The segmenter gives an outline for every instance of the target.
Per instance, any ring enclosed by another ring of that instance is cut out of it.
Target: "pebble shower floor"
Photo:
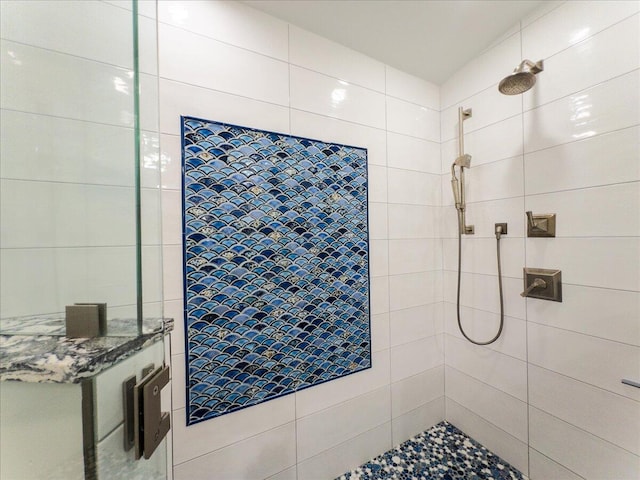
[[[441,422],[428,430],[408,440],[384,454],[378,456],[352,471],[342,475],[335,480],[428,480],[434,479],[457,480],[524,480],[522,473],[448,422]]]

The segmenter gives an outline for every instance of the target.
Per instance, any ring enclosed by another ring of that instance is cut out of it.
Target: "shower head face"
[[[499,84],[498,88],[501,93],[507,95],[516,95],[524,93],[533,87],[536,82],[536,78],[534,74],[530,72],[516,72],[504,78]]]

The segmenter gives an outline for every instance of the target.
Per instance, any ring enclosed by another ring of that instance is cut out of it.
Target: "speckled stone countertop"
[[[145,319],[142,336],[136,335],[137,328],[134,319],[113,319],[108,321],[108,336],[89,338],[68,338],[64,336],[64,315],[54,315],[45,317],[13,319],[3,319],[0,331],[0,381],[15,381],[45,383],[78,383],[84,379],[93,376],[159,340],[173,329],[173,319]]]

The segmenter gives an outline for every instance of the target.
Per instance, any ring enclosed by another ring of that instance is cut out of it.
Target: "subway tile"
[[[147,305],[150,303],[160,303],[163,299],[163,270],[162,245],[143,245],[141,253],[142,267],[140,281],[142,284],[142,296]],[[115,271],[110,278],[118,278]],[[93,268],[91,265],[89,268]]]
[[[388,222],[387,217],[388,211],[388,207],[386,203],[370,203],[368,206],[369,234],[370,240],[383,240],[388,238]]]
[[[162,170],[161,175],[161,185],[163,189],[177,190],[181,190],[182,186],[182,159],[181,140],[180,135],[176,135],[160,134],[160,161]]]
[[[442,252],[441,241],[437,239],[407,239],[405,240],[389,240],[389,272],[391,275],[439,270],[442,266]]]
[[[134,177],[131,164],[134,153],[133,129],[13,111],[2,110],[0,123],[2,142],[0,146],[2,158],[2,177],[15,179],[126,186],[134,186]],[[33,131],[50,132],[46,135],[34,135]]]
[[[493,200],[522,196],[524,192],[523,184],[524,178],[523,158],[519,156],[478,166],[469,170],[466,177],[466,199],[469,204],[475,202]]]
[[[132,75],[129,70],[4,40],[0,43],[2,68],[0,79],[3,87],[0,93],[0,102],[3,108],[29,113],[34,113],[119,126],[132,127],[134,118],[132,92],[133,84]]]
[[[527,444],[517,439],[451,399],[447,397],[446,402],[446,419],[455,426],[512,465],[521,471],[524,475],[528,475],[528,451]]]
[[[0,5],[0,26],[3,38],[23,44],[42,48],[114,65],[129,69],[133,68],[132,13],[102,2],[87,2],[59,1],[54,3],[45,1],[2,1]]]
[[[540,5],[529,14],[525,16],[521,19],[521,28],[523,29],[534,22],[548,14],[566,2],[568,0],[547,0]]]
[[[161,78],[173,80],[280,105],[289,106],[289,76],[288,67],[285,62],[277,60],[171,26],[161,23],[158,29],[159,55],[159,74]],[[184,48],[184,45],[192,45],[192,48]]]
[[[391,448],[391,423],[390,421],[356,436],[341,444],[335,446],[311,458],[298,463],[298,480],[316,480],[320,478],[335,478],[359,466],[368,460]]]
[[[371,277],[385,276],[389,275],[388,241],[387,240],[369,240],[370,269]]]
[[[525,153],[539,150],[637,125],[640,119],[640,69],[576,93],[524,113],[524,139]]]
[[[390,343],[389,339],[390,335],[389,330],[389,313],[382,313],[371,316],[371,346],[372,352],[376,352],[386,350],[388,350]]]
[[[392,441],[393,445],[398,445],[416,435],[425,431],[444,420],[445,414],[445,397],[442,396],[409,412],[403,414],[393,419],[392,424]]]
[[[472,108],[472,116],[464,121],[465,136],[472,132],[517,115],[522,112],[521,100],[519,96],[506,96],[500,93],[496,87],[490,87],[475,94],[471,97],[462,101],[458,101],[452,106],[445,109],[441,112],[441,141],[444,142],[458,137],[458,107],[468,108]],[[473,152],[468,152],[473,156]]]
[[[134,192],[132,187],[113,187],[107,186],[7,180],[1,180],[1,202],[3,225],[1,241],[3,248],[63,247],[135,245],[135,221],[133,208]],[[29,208],[25,210],[26,205],[39,204],[37,209]],[[91,220],[100,218],[100,223]]]
[[[135,304],[135,247],[71,248],[39,249],[0,249],[0,262],[4,266],[1,270],[0,289],[3,301],[3,316],[16,316],[31,315],[35,312],[48,313],[62,312],[64,306],[79,302],[91,302],[98,298],[114,307]],[[34,291],[40,292],[37,296],[32,295]],[[51,289],[51,285],[57,285],[57,289]],[[39,275],[32,275],[36,270]]]
[[[238,478],[249,479],[261,479],[281,471],[295,464],[296,460],[295,429],[295,422],[287,424],[257,435],[235,444],[231,444],[219,450],[201,456],[186,462],[177,464],[174,469],[174,479],[204,480],[212,478],[212,474],[217,479],[237,480]]]
[[[290,60],[291,64],[328,75],[335,78],[383,93],[385,92],[385,65],[372,58],[315,34],[290,24],[289,28],[290,42]]]
[[[185,329],[184,325],[185,321],[184,314],[184,305],[182,300],[170,300],[164,302],[164,317],[174,319],[174,327],[170,334],[171,350],[172,354],[177,354],[184,353],[185,349],[185,340],[184,333]]]
[[[302,390],[295,393],[296,401],[296,412],[297,418],[302,418],[353,399],[388,385],[390,381],[390,366],[389,349],[372,353],[372,368],[343,377]]]
[[[558,463],[585,478],[613,478],[623,480],[631,480],[637,478],[637,473],[640,469],[640,457],[613,445],[576,427],[545,413],[534,407],[530,407],[529,411],[530,421],[530,443],[531,447]]]
[[[522,116],[514,116],[466,134],[464,140],[465,153],[472,156],[470,175],[472,175],[475,167],[496,161],[518,156],[523,153],[522,140]],[[458,139],[456,138],[442,144],[443,173],[449,173],[451,165],[459,155]]]
[[[389,204],[388,209],[389,239],[396,239],[437,238],[439,233],[439,216],[440,208],[431,206],[399,205]]]
[[[636,2],[618,1],[575,1],[563,2],[553,10],[531,22],[523,22],[522,40],[523,57],[536,61],[540,59],[546,59],[567,48],[578,44],[639,11],[640,8]]]
[[[526,362],[497,352],[481,346],[474,345],[465,340],[463,340],[445,333],[445,346],[447,354],[446,363],[457,370],[506,393],[524,402],[527,398],[526,369]]]
[[[328,76],[295,66],[290,66],[291,87],[290,96],[290,104],[292,108],[353,122],[372,127],[385,128],[385,116],[384,95],[380,93],[340,80]]]
[[[501,336],[493,343],[485,347],[526,362],[526,321],[505,315]],[[461,322],[466,334],[477,341],[485,341],[493,338],[499,329],[500,315],[469,307],[461,306],[460,311]],[[445,332],[462,340],[464,338],[458,327],[456,306],[454,303],[444,302],[444,318]]]
[[[293,395],[289,395],[259,404],[252,407],[218,417],[187,427],[186,422],[185,409],[174,410],[172,426],[174,443],[174,464],[177,465],[233,444],[286,425],[290,425],[294,421],[295,411],[295,400]],[[288,466],[284,465],[280,470],[274,470],[274,474]]]
[[[387,95],[436,110],[440,110],[440,89],[437,85],[389,66],[385,66],[386,74],[386,91]]]
[[[563,302],[544,302],[532,301],[527,303],[527,320],[532,322],[614,341],[640,346],[640,297],[640,293],[606,288],[598,288],[564,284],[563,289]]]
[[[569,284],[637,291],[640,291],[640,274],[637,263],[629,260],[640,257],[640,245],[636,238],[630,237],[604,238],[600,237],[589,237],[585,238],[555,238],[553,242],[544,242],[544,238],[533,238],[527,239],[526,252],[526,265],[558,269],[562,270],[562,281]],[[539,301],[532,298],[530,301]],[[624,251],[624,255],[619,254]]]
[[[140,188],[141,212],[141,216],[144,220],[141,224],[141,243],[143,246],[160,245],[162,242],[162,230],[161,191],[155,188]],[[133,202],[129,196],[129,207]]]
[[[386,97],[386,126],[389,131],[435,142],[440,141],[440,116],[438,111],[391,97]]]
[[[288,57],[288,34],[286,22],[237,2],[209,1],[191,1],[187,2],[167,0],[158,3],[158,21],[178,27],[200,35],[285,61]]]
[[[163,294],[165,300],[182,300],[183,296],[183,258],[182,245],[164,245],[162,250],[163,268]]]
[[[386,140],[383,130],[317,114],[291,109],[291,134],[309,138],[316,138],[322,141],[345,144],[367,149],[368,165],[387,165],[386,156]]]
[[[508,232],[505,238],[521,238],[525,236],[525,227],[526,219],[524,205],[524,196],[506,199],[478,202],[467,204],[466,217],[468,223],[474,224],[475,230],[473,238],[495,238],[495,223],[508,223]],[[443,218],[443,238],[457,238],[458,227],[456,211],[452,203],[444,207]],[[444,175],[443,190],[444,198],[452,197],[449,187],[449,177]]]
[[[428,370],[406,378],[391,385],[392,402],[392,418],[395,419],[433,401],[443,397],[445,393],[444,388],[444,366],[440,365]]]
[[[172,395],[172,410],[184,409],[186,406],[186,367],[185,352],[172,355],[171,360],[172,369],[171,373]]]
[[[528,326],[528,349],[529,363],[561,374],[620,395],[640,401],[640,394],[638,390],[621,383],[621,379],[635,379],[640,378],[640,348],[607,340],[536,324],[531,322]]]
[[[436,271],[425,272],[397,275],[389,277],[390,302],[390,308],[392,311],[434,303],[442,299],[442,282],[440,272]]]
[[[437,334],[442,333],[442,302],[436,302],[431,304],[408,308],[390,312],[390,345],[395,346],[412,342],[417,339],[429,337]]]
[[[517,399],[490,385],[481,382],[447,365],[445,373],[446,377],[446,396],[524,443],[528,442],[527,433],[528,424],[527,411],[527,402]]]
[[[165,134],[180,135],[181,131],[181,115],[191,116],[283,133],[289,132],[289,112],[286,107],[231,94],[168,80],[160,79],[159,88],[161,102],[160,115],[160,131]],[[211,118],[213,111],[215,118]]]
[[[462,240],[462,271],[466,273],[472,273],[488,275],[497,275],[497,250],[495,238],[479,238],[467,237]],[[509,238],[508,233],[500,239],[502,277],[521,278],[525,259],[524,242],[522,238]],[[445,270],[456,271],[458,267],[458,239],[443,239],[443,264]]]
[[[499,292],[497,275],[486,275],[462,273],[461,278],[461,305],[475,308],[489,312],[500,313],[499,302]],[[523,289],[523,280],[507,277],[503,279],[503,289],[504,311],[505,315],[521,319],[525,319],[525,310],[526,306],[525,299],[519,296]],[[444,301],[456,304],[457,280],[457,272],[445,270],[443,274],[444,278]]]
[[[444,347],[441,335],[436,335],[412,342],[392,347],[391,352],[391,381],[396,382],[418,374],[436,367],[443,364],[444,360]]]
[[[636,401],[617,395],[545,369],[530,364],[528,371],[529,399],[530,404],[543,411],[635,454],[640,454],[640,407]]]
[[[531,447],[529,450],[529,476],[531,480],[545,480],[549,479],[560,480],[580,480],[583,478],[556,462]]]
[[[388,277],[375,277],[370,279],[370,291],[371,313],[372,315],[389,312],[389,281]]]
[[[387,168],[383,166],[369,165],[368,170],[367,186],[368,188],[367,194],[369,202],[376,202],[387,203]]]
[[[436,206],[440,204],[441,192],[440,193],[441,183],[440,175],[436,175],[427,173],[389,168],[388,172],[389,190],[389,203],[421,205],[427,205]]]
[[[388,385],[378,389],[322,411],[304,417],[297,420],[297,457],[299,463],[352,438],[364,433],[389,421],[390,407],[390,390]]]
[[[162,237],[164,245],[182,245],[182,191],[174,190],[162,189]]]
[[[554,212],[561,221],[556,222],[556,237],[581,237],[640,236],[640,182],[628,183],[538,195],[526,197],[526,210],[536,212]]]
[[[440,171],[440,144],[437,142],[433,142],[409,136],[399,134],[391,132],[387,132],[387,137],[388,163],[389,167],[422,172],[436,174]]]
[[[535,88],[523,94],[523,101],[524,109],[528,110],[581,90],[588,88],[638,68],[640,61],[640,33],[638,28],[639,16],[635,15],[613,26],[598,34],[546,59],[544,64],[545,70],[537,75],[537,80]],[[611,51],[624,48],[624,54],[618,55],[611,55]],[[587,110],[577,110],[576,117]],[[536,57],[533,61],[540,60]]]
[[[640,157],[640,127],[635,126],[540,150],[525,155],[525,191],[527,195],[612,184],[640,180],[640,164],[634,160]],[[601,160],[607,158],[606,163]]]
[[[297,466],[293,466],[276,474],[267,478],[266,480],[297,480]]]
[[[496,85],[499,81],[501,72],[508,73],[521,62],[521,50],[519,31],[483,53],[467,63],[452,76],[442,87],[442,106],[446,108],[452,105],[472,96],[488,87]]]

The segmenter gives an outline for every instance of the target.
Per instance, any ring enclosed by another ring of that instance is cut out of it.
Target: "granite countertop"
[[[137,329],[135,319],[113,319],[108,321],[108,336],[89,338],[68,338],[62,335],[64,331],[64,316],[57,315],[45,317],[31,318],[32,324],[25,319],[3,320],[0,332],[0,381],[15,381],[45,383],[79,383],[84,379],[95,375],[148,346],[160,340],[173,329],[173,319],[145,319],[142,336],[136,335]]]

